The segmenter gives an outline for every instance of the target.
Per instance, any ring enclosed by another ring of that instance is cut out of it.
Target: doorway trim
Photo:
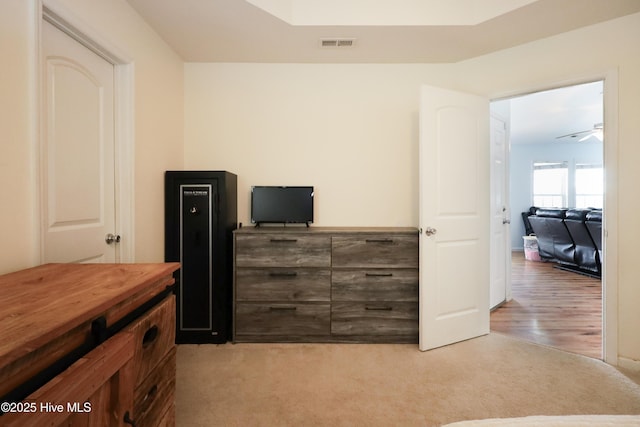
[[[603,359],[607,364],[618,365],[618,237],[618,189],[618,72],[616,68],[602,71],[573,77],[558,81],[522,86],[516,89],[498,93],[489,94],[490,102],[560,88],[598,81],[603,81],[604,133],[603,159],[604,167],[604,180],[603,241],[604,262],[602,266],[603,314],[602,337]]]
[[[115,186],[116,216],[116,233],[123,236],[117,256],[117,262],[135,262],[134,245],[134,111],[134,64],[131,56],[103,38],[95,29],[88,26],[57,0],[38,0],[37,38],[37,51],[36,71],[39,105],[38,113],[40,117],[38,123],[41,130],[43,121],[42,112],[43,89],[41,82],[41,50],[42,20],[47,21],[110,63],[114,66],[115,92],[114,96],[115,142]],[[43,247],[42,226],[40,226],[40,260],[44,260]],[[36,170],[40,170],[40,155],[36,157]],[[42,142],[42,132],[41,134],[37,153],[41,152]],[[42,182],[43,177],[39,177],[39,194],[41,194]]]

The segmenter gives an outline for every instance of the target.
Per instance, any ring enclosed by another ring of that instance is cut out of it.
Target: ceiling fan
[[[556,137],[556,139],[567,138],[576,138],[580,137],[579,142],[585,141],[591,137],[595,137],[601,141],[603,141],[603,123],[595,123],[593,129],[589,130],[581,131],[568,134]]]

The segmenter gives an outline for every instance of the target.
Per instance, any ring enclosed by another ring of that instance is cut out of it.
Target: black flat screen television
[[[251,193],[251,222],[257,225],[264,223],[303,223],[308,225],[313,222],[314,192],[314,186],[253,186]]]

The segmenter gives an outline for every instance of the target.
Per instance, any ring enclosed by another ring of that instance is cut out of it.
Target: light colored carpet
[[[356,344],[257,344],[179,345],[177,356],[176,415],[177,427],[225,426],[437,426],[462,420],[515,417],[534,415],[640,414],[640,386],[610,366],[600,361],[495,334],[421,353],[416,345]]]
[[[517,418],[505,418],[461,421],[446,425],[446,427],[636,427],[640,426],[640,415],[566,415],[562,416],[533,416]]]

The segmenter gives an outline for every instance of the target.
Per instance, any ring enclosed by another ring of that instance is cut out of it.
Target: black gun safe
[[[181,268],[175,272],[176,316],[176,343],[223,343],[231,338],[233,259],[233,245],[232,232],[237,226],[237,175],[223,171],[167,171],[165,175],[165,262],[181,262]]]

